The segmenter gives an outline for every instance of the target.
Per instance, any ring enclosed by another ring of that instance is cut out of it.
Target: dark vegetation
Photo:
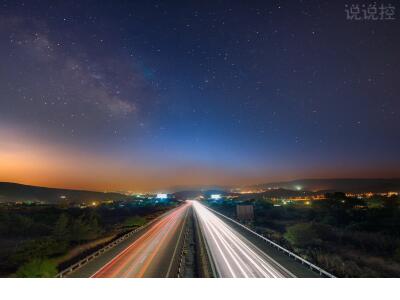
[[[27,277],[52,277],[57,274],[61,257],[67,255],[71,249],[102,238],[121,235],[131,229],[143,225],[149,220],[166,211],[177,203],[173,202],[144,205],[136,202],[122,204],[104,204],[93,207],[80,208],[76,207],[65,208],[61,206],[25,204],[17,205],[1,205],[0,210],[0,277],[10,276]]]
[[[339,277],[400,277],[400,199],[396,196],[386,197],[380,196],[364,199],[350,198],[341,193],[330,193],[327,200],[315,201],[308,205],[303,202],[291,203],[276,207],[273,200],[256,198],[251,201],[255,206],[255,219],[251,225],[257,231]],[[215,208],[231,216],[235,217],[235,205],[242,200],[238,199],[209,203]]]
[[[288,190],[293,189],[297,186],[301,186],[305,190],[311,191],[316,190],[330,192],[362,192],[366,191],[378,193],[388,191],[400,189],[400,178],[385,179],[373,178],[368,179],[362,178],[339,178],[337,179],[305,179],[283,182],[279,182],[255,185],[251,188],[259,188],[263,189],[272,188],[274,189],[279,188]]]

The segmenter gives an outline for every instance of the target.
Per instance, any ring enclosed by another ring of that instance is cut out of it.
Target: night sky
[[[344,7],[349,1],[31,1],[2,1],[0,7],[0,180],[50,186],[104,190],[145,190],[186,185],[239,185],[300,178],[365,177],[400,177],[400,26],[398,12],[396,21],[346,21]]]

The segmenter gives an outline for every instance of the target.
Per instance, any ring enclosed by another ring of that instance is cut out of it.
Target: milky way
[[[100,189],[152,189],[178,185],[198,185],[202,184],[237,185],[276,180],[316,177],[400,177],[400,87],[398,83],[400,76],[400,20],[360,21],[346,20],[344,1],[265,1],[249,3],[242,1],[161,2],[155,1],[70,1],[61,2],[47,1],[2,1],[0,12],[0,169],[0,180],[55,186]]]

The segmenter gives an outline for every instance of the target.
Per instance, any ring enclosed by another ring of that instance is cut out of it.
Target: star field
[[[57,186],[103,189],[150,189],[181,185],[198,185],[205,184],[238,185],[278,180],[314,177],[393,177],[400,175],[400,100],[400,64],[399,21],[358,22],[346,20],[344,6],[348,2],[334,1],[201,1],[195,2],[173,1],[26,1],[1,1],[0,12],[0,160],[4,167],[0,172],[0,180]]]

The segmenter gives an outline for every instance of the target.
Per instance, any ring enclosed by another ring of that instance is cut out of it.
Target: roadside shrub
[[[137,226],[143,226],[146,222],[146,218],[136,215],[135,216],[127,218],[124,223],[124,226],[130,227]]]
[[[286,232],[284,235],[285,239],[289,241],[292,246],[299,247],[303,247],[317,244],[320,242],[319,240],[317,231],[314,229],[312,224],[306,223],[300,223],[288,227]]]
[[[16,273],[16,277],[31,278],[49,278],[54,277],[57,273],[57,268],[55,264],[51,261],[47,259],[40,259],[36,258],[38,259],[34,259],[27,263],[23,265],[18,269]]]

